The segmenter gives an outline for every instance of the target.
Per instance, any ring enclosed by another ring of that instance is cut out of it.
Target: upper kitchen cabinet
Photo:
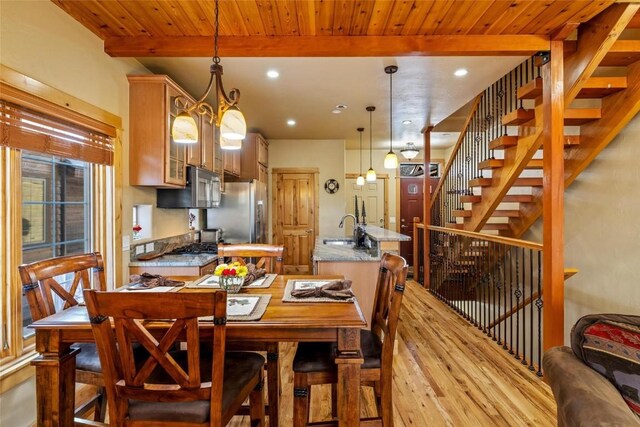
[[[240,150],[222,150],[223,154],[223,165],[224,173],[232,176],[233,177],[241,177],[241,152],[244,152],[244,147]]]
[[[190,103],[195,103],[194,99],[168,77],[163,75],[138,75],[128,76],[130,87],[130,139],[129,143],[130,173],[130,185],[135,185],[161,187],[184,187],[186,183],[187,146],[173,141],[171,134],[171,127],[176,116],[179,112],[175,102],[176,97],[182,96]],[[195,112],[193,116],[196,123],[201,124],[201,119]],[[208,129],[201,129],[201,135],[211,133]],[[201,151],[199,162],[204,163]]]
[[[187,164],[205,169],[214,172],[220,172],[216,168],[216,134],[215,123],[211,123],[211,115],[207,112],[205,115],[201,116],[198,143],[196,144],[187,144]]]
[[[260,133],[248,133],[243,143],[241,161],[241,171],[240,178],[244,180],[247,179],[256,179],[262,182],[266,182],[266,178],[268,166],[268,143]]]

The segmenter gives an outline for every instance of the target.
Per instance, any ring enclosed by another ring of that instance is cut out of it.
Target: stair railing
[[[532,56],[495,82],[474,99],[473,104],[462,131],[449,159],[446,164],[441,178],[432,197],[431,208],[431,224],[444,227],[448,223],[456,223],[453,211],[463,209],[462,196],[473,196],[472,180],[485,177],[486,173],[479,167],[482,161],[495,158],[494,151],[491,147],[491,142],[507,134],[507,126],[502,124],[502,116],[522,107],[522,100],[518,100],[517,89],[540,75],[540,71]]]
[[[480,330],[532,371],[541,376],[543,300],[542,267],[542,245],[521,240],[434,226],[427,226],[430,244],[429,291]]]

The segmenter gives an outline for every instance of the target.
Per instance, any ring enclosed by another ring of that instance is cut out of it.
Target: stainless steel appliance
[[[173,255],[177,254],[217,254],[218,250],[217,247],[217,243],[207,242],[202,242],[200,243],[192,243],[173,250],[168,253]]]
[[[215,228],[217,229],[205,229],[200,231],[200,241],[203,242],[214,242],[216,243],[222,240],[223,232],[223,230],[219,228]]]
[[[183,189],[157,189],[157,207],[162,208],[210,208],[219,206],[221,193],[220,188],[220,177],[216,174],[205,169],[193,167],[187,167],[188,179],[187,186]]]
[[[267,202],[266,198],[267,194],[266,184],[255,180],[245,182],[225,182],[225,190],[218,209],[207,209],[207,228],[220,228],[224,230],[224,243],[266,243]]]

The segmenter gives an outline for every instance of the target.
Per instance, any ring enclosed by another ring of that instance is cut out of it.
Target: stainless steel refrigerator
[[[225,243],[266,243],[267,200],[267,192],[266,183],[262,183],[256,180],[245,182],[224,182],[225,191],[222,195],[219,207],[207,209],[207,229],[216,228],[223,230],[222,237]]]

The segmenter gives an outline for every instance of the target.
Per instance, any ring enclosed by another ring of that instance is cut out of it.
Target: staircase
[[[451,209],[442,205],[439,211],[448,213],[440,224],[450,228],[520,238],[542,214],[543,136],[542,98],[544,83],[539,71],[532,67],[533,60],[529,60],[497,82],[482,95],[465,131],[466,138],[482,146],[478,138],[487,139],[486,148],[477,150],[461,145],[458,155],[464,156],[464,163],[474,162],[474,165],[453,168],[458,175],[454,187],[448,188],[448,193],[457,193],[458,198],[450,198]],[[602,21],[615,22],[601,38],[599,47],[608,47],[607,52],[593,59],[591,68],[581,72],[581,78],[568,88],[565,77],[565,144],[564,148],[565,187],[569,186],[575,179],[615,137],[640,109],[640,18],[629,19],[630,10],[637,14],[637,7],[618,5],[620,10],[616,15],[608,10],[610,16],[599,16],[587,25],[576,41],[565,41],[565,76],[571,76],[577,72],[569,67],[580,67],[574,57],[582,54],[577,47],[591,35],[590,29],[602,27]],[[503,113],[504,100],[499,98],[504,88],[512,89],[514,100],[507,102],[515,107]],[[610,39],[617,36],[615,29],[623,25],[630,25],[628,33],[639,39]],[[465,169],[478,172],[475,176],[468,176]],[[500,117],[492,117],[493,112],[501,112]],[[462,184],[459,175],[465,176],[466,182]]]

